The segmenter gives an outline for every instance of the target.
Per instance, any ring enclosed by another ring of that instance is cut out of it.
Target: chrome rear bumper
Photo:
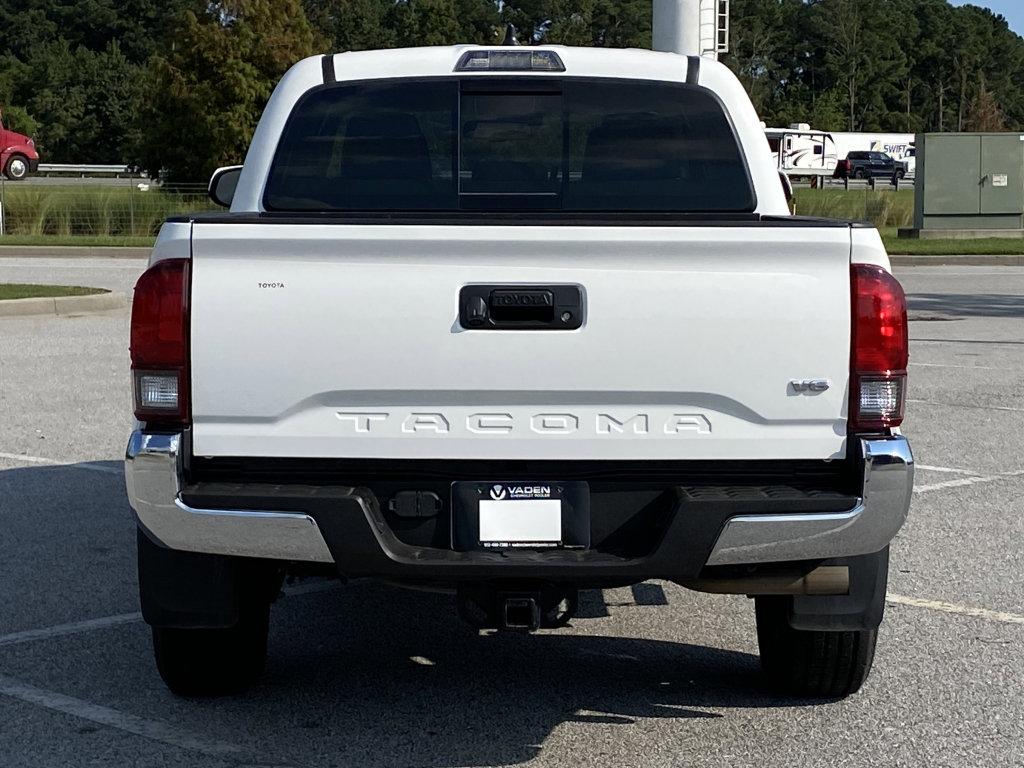
[[[852,556],[878,552],[890,543],[905,522],[909,509],[913,485],[913,458],[908,441],[902,435],[888,438],[861,440],[861,453],[864,464],[862,492],[857,505],[847,512],[733,517],[727,522],[716,543],[707,565],[722,565],[792,561]]]
[[[182,436],[178,434],[147,433],[137,430],[131,435],[126,454],[126,485],[128,497],[139,522],[157,541],[171,549],[214,554],[313,562],[332,563],[333,559],[315,521],[305,514],[238,510],[199,510],[186,505],[180,500],[182,469]]]
[[[317,523],[311,516],[301,513],[227,509],[195,509],[181,502],[182,435],[135,431],[129,440],[126,457],[126,483],[128,496],[138,520],[153,538],[171,549],[217,554],[321,563],[335,562]],[[887,546],[906,520],[913,486],[913,458],[908,442],[901,436],[860,439],[860,450],[864,465],[862,491],[856,505],[848,511],[815,513],[736,516],[729,519],[720,533],[706,565],[715,566],[825,559],[875,553]]]

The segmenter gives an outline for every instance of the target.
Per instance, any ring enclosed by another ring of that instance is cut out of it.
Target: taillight
[[[872,430],[899,426],[904,418],[909,344],[905,294],[899,282],[889,273],[879,266],[857,264],[851,266],[852,300],[852,330],[850,428],[854,430]]]
[[[134,387],[135,417],[153,426],[178,427],[190,421],[188,347],[189,259],[168,259],[156,263],[139,278],[135,288],[132,311],[130,347]]]

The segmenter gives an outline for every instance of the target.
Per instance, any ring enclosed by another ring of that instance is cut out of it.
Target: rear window
[[[556,210],[572,212],[751,212],[756,205],[749,174],[731,124],[718,100],[706,89],[682,84],[636,81],[539,78],[479,78],[393,81],[330,86],[314,90],[301,99],[285,127],[267,181],[264,204],[271,211],[475,211]]]

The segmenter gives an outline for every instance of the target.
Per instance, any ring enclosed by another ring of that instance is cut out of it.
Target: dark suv
[[[846,159],[839,162],[835,172],[836,178],[849,178],[862,179],[874,177],[881,177],[903,179],[906,174],[906,164],[896,160],[886,153],[870,151],[855,151],[849,153]]]

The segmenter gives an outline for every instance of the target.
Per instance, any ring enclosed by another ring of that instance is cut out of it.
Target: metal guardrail
[[[108,174],[132,174],[133,172],[130,167],[122,165],[101,165],[79,164],[63,164],[41,163],[38,168],[39,173],[59,173],[80,174],[84,175],[95,174],[101,175]]]
[[[858,190],[885,191],[891,190],[914,189],[916,179],[912,176],[899,180],[895,180],[889,177],[877,177],[861,179],[819,177],[816,187],[820,189],[842,189],[848,191]],[[790,180],[794,188],[805,189],[813,188],[816,186],[805,177],[800,180]]]

